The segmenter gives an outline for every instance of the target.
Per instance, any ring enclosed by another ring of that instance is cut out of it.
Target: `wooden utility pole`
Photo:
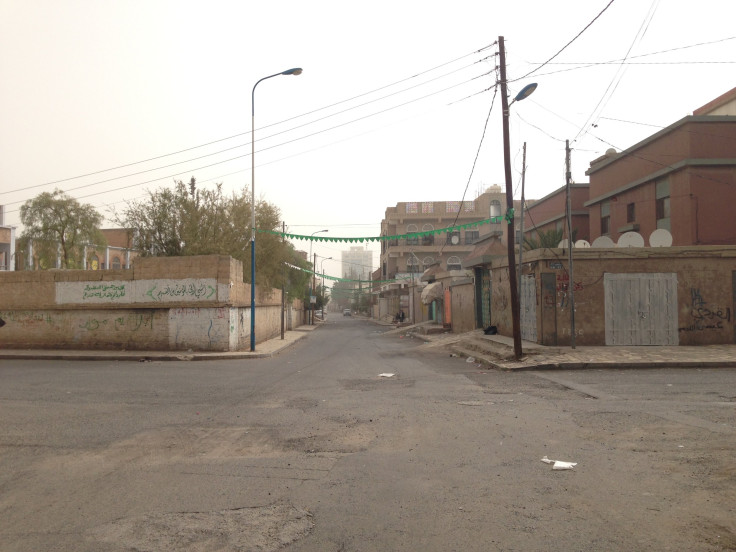
[[[286,275],[286,265],[284,261],[282,264],[282,276],[281,299],[281,317],[280,321],[281,329],[280,327],[281,333],[280,337],[283,340],[285,336],[285,297]],[[285,244],[285,222],[282,222],[282,244]]]
[[[572,230],[571,197],[571,177],[569,140],[566,140],[566,199],[568,246],[568,269],[569,275],[568,290],[570,314],[571,336],[570,335],[572,349],[576,349],[575,336],[575,314],[574,291],[573,249],[574,245],[573,241]]]
[[[522,274],[522,261],[524,241],[524,218],[525,196],[525,183],[526,161],[526,142],[524,142],[523,147],[522,177],[521,186],[521,196],[520,219],[520,231],[519,254],[519,273],[518,278],[519,284],[518,288],[521,294],[522,286],[521,288]],[[520,309],[521,307],[521,300],[520,302]]]
[[[504,39],[501,35],[498,39],[499,53],[499,62],[502,111],[504,159],[507,206],[506,218],[508,223],[507,239],[509,281],[511,304],[514,350],[515,359],[519,360],[522,355],[519,300],[517,285],[515,250],[514,240],[515,236],[512,180],[511,173],[509,127],[509,105],[508,101],[505,59]]]

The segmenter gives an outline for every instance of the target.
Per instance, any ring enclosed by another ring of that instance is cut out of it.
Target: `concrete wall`
[[[557,250],[525,252],[523,273],[535,276],[538,341],[547,345],[567,345],[571,344],[570,289],[574,291],[576,345],[606,345],[606,331],[604,282],[605,274],[654,273],[675,273],[677,281],[677,331],[680,345],[730,344],[736,342],[736,326],[734,319],[736,280],[736,246],[600,249],[574,249],[573,282],[569,279],[567,251]],[[512,336],[512,327],[507,262],[502,257],[492,263],[492,291],[491,310],[492,324],[498,326],[500,334]],[[545,293],[542,284],[543,277],[554,282],[551,293]]]
[[[7,348],[66,348],[164,350],[211,350],[222,351],[248,349],[250,345],[250,285],[242,282],[242,263],[227,256],[201,256],[169,258],[136,258],[131,270],[97,271],[70,270],[29,271],[0,273],[0,316],[6,323],[0,330],[0,346]],[[279,335],[281,330],[281,291],[256,289],[256,344]],[[287,308],[287,330],[303,324],[301,301]]]

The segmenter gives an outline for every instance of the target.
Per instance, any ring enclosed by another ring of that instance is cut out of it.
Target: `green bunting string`
[[[500,216],[456,226],[433,230],[398,235],[386,236],[356,237],[335,237],[303,235],[287,233],[274,230],[269,230],[257,229],[258,232],[271,234],[279,236],[283,238],[299,240],[334,242],[363,243],[364,241],[369,242],[392,241],[402,239],[410,239],[456,231],[471,228],[475,228],[481,225],[492,223],[501,223],[505,220],[510,223],[514,217],[514,213],[513,209],[509,209],[505,217]]]
[[[283,263],[287,266],[293,269],[301,271],[317,277],[327,279],[332,281],[341,282],[366,283],[366,285],[378,283],[395,283],[401,281],[406,281],[410,279],[408,276],[385,280],[360,280],[336,277],[315,272],[312,270],[294,265],[289,263]]]

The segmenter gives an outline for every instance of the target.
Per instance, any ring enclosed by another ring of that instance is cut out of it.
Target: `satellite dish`
[[[668,230],[664,229],[655,229],[651,234],[649,238],[649,243],[651,247],[668,247],[672,245],[673,238],[671,234]]]
[[[565,249],[568,248],[568,241],[567,239],[563,239],[563,240],[559,242],[557,247],[561,249]]]
[[[600,236],[594,240],[591,246],[594,248],[611,248],[615,247],[615,245],[611,238],[607,236]]]
[[[579,240],[575,242],[574,247],[577,248],[589,248],[592,246],[591,245],[588,241],[584,240]]]
[[[644,239],[639,233],[635,232],[626,232],[620,236],[616,246],[620,248],[629,247],[644,247],[645,244]]]

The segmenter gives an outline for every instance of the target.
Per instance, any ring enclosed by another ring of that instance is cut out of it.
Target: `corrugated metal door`
[[[452,325],[452,320],[451,297],[451,289],[444,289],[444,325],[448,327]]]
[[[606,273],[604,277],[606,345],[678,345],[677,277],[675,273],[652,273],[612,274]]]
[[[521,279],[520,302],[520,308],[521,314],[520,318],[521,330],[521,339],[536,343],[538,338],[537,332],[536,285],[536,281],[534,275],[524,275]]]
[[[482,327],[487,329],[491,324],[491,272],[488,270],[483,270],[481,276],[481,305]]]

